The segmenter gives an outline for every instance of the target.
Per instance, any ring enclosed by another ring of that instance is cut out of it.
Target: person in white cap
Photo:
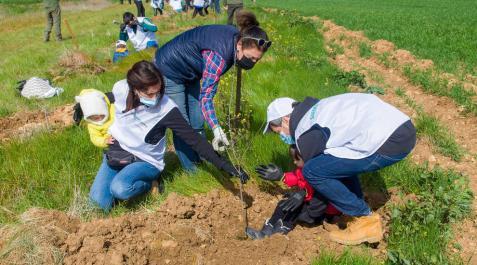
[[[108,145],[113,144],[114,140],[108,132],[109,127],[111,126],[114,120],[115,113],[114,104],[112,104],[107,96],[103,92],[93,89],[85,89],[80,92],[80,95],[75,97],[76,102],[80,104],[84,119],[87,124],[87,126],[91,142],[96,146],[102,148],[108,147]]]
[[[371,94],[355,93],[347,93],[319,100],[308,96],[303,102],[297,102],[290,98],[281,98],[274,100],[267,108],[267,122],[264,133],[271,131],[280,134],[281,139],[287,144],[296,144],[299,151],[304,161],[303,173],[304,177],[314,188],[319,193],[340,211],[353,219],[345,230],[330,231],[330,239],[339,243],[351,245],[367,242],[372,243],[381,241],[383,232],[380,216],[372,211],[364,200],[358,176],[360,173],[375,171],[398,162],[406,157],[414,148],[416,140],[416,131],[409,117],[394,107]]]

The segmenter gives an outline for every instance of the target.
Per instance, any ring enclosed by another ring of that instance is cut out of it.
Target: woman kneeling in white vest
[[[305,163],[302,171],[305,178],[313,187],[317,191],[339,210],[346,215],[354,217],[346,229],[330,231],[330,239],[339,243],[352,245],[367,242],[372,243],[381,241],[383,232],[380,216],[376,213],[372,213],[369,207],[364,200],[358,176],[361,173],[374,171],[393,164],[405,158],[415,146],[416,138],[416,132],[410,118],[397,109],[371,94],[353,93],[348,93],[319,100],[308,96],[303,102],[297,102],[290,98],[281,98],[274,100],[267,108],[267,125],[264,132],[272,131],[279,134],[281,139],[288,144],[296,144]],[[301,196],[290,196],[290,200],[300,200]]]
[[[90,192],[90,199],[105,211],[109,211],[116,200],[127,200],[142,194],[150,190],[152,181],[157,180],[165,166],[164,157],[166,150],[166,129],[169,128],[203,158],[210,162],[216,167],[225,171],[231,175],[236,176],[244,183],[248,180],[247,174],[239,170],[227,161],[216,154],[213,148],[204,137],[195,132],[183,117],[174,102],[164,94],[165,86],[163,76],[153,63],[145,61],[141,61],[133,65],[127,74],[127,79],[119,81],[114,85],[112,93],[113,94],[116,113],[115,120],[108,131],[115,141],[105,153],[102,164],[96,176]]]

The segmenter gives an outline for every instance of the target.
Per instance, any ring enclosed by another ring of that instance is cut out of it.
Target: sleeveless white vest
[[[331,132],[324,153],[332,155],[339,158],[356,159],[366,158],[376,152],[399,126],[410,119],[409,117],[391,105],[383,101],[376,96],[371,94],[357,93],[347,93],[323,99],[322,99],[305,114],[299,122],[295,132],[295,138],[297,142],[301,135],[307,131],[316,124],[320,126],[329,128]]]
[[[146,143],[145,139],[147,135],[155,125],[171,111],[177,105],[169,98],[165,95],[157,106],[148,108],[142,105],[133,110],[123,113],[126,106],[126,101],[129,89],[128,85],[126,80],[121,80],[116,83],[113,88],[113,92],[115,100],[116,113],[115,119],[109,131],[113,138],[116,139],[122,148],[143,160],[153,165],[162,171],[165,165],[164,160],[164,156],[166,149],[166,137],[164,136],[158,143],[154,145]]]

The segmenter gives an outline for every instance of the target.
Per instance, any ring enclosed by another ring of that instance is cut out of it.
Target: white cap
[[[104,94],[98,91],[92,91],[75,97],[76,102],[80,104],[85,120],[94,124],[101,125],[109,118],[109,110]],[[96,122],[89,119],[88,118],[93,115],[104,115],[104,119],[100,121]]]
[[[271,130],[270,129],[269,126],[271,121],[281,118],[288,115],[292,113],[293,109],[293,103],[297,101],[296,100],[286,97],[282,97],[284,98],[278,98],[271,102],[268,107],[267,110],[267,123],[265,128],[263,132],[264,134]]]
[[[126,42],[122,40],[118,40],[116,43],[116,48],[118,48],[118,46],[122,45],[127,46],[127,43]]]

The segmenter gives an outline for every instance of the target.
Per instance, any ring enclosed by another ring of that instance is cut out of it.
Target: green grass
[[[348,250],[346,250],[343,254],[337,255],[329,251],[325,251],[319,255],[319,257],[312,261],[311,265],[334,265],[338,264],[343,265],[376,265],[380,263],[368,255],[354,253]]]
[[[417,112],[417,116],[414,120],[418,136],[422,137],[426,137],[430,140],[434,147],[436,147],[438,152],[444,155],[449,157],[455,161],[460,161],[465,153],[465,149],[456,142],[454,137],[449,130],[442,125],[437,118],[423,111],[422,107],[416,103],[413,99],[408,96],[400,89],[396,89],[395,92],[398,96],[404,99],[407,104]]]
[[[477,15],[477,1],[469,0],[391,0],[387,1],[375,0],[324,0],[320,1],[310,0],[283,1],[277,0],[263,0],[256,3],[261,6],[280,8],[291,10],[297,10],[304,15],[309,16],[317,15],[324,19],[331,19],[338,24],[354,30],[361,30],[372,39],[384,39],[394,42],[399,48],[406,49],[421,58],[432,59],[440,70],[455,73],[468,73],[477,74],[477,54],[474,49],[477,42]]]
[[[458,105],[462,106],[466,112],[471,113],[474,115],[477,115],[477,104],[473,101],[473,97],[477,94],[471,90],[466,90],[459,84],[453,84],[451,87],[447,81],[436,76],[430,71],[416,69],[409,67],[404,67],[404,73],[414,85],[418,85],[422,87],[424,91],[436,95],[441,96],[445,96],[450,98]]]
[[[458,173],[437,168],[431,170],[425,166],[417,166],[406,161],[373,174],[375,178],[381,176],[388,187],[397,186],[405,194],[413,194],[416,200],[409,200],[404,204],[397,204],[392,208],[390,230],[390,234],[388,238],[388,264],[462,264],[458,256],[448,253],[447,246],[452,238],[451,224],[459,222],[472,212],[471,208],[473,195],[469,188],[467,178]]]
[[[373,53],[371,48],[370,45],[364,42],[360,42],[359,45],[359,51],[360,57],[364,58],[368,58],[372,56]]]

